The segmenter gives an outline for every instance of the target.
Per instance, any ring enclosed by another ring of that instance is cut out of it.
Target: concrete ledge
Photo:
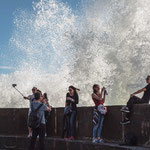
[[[135,105],[134,108],[134,112],[132,115],[131,120],[132,120],[131,124],[130,124],[126,126],[122,126],[121,127],[120,122],[122,119],[122,115],[120,111],[121,106],[108,106],[108,113],[105,117],[104,124],[102,132],[102,136],[106,141],[118,143],[122,141],[124,136],[123,135],[129,132],[131,132],[136,135],[136,136],[138,140],[138,145],[146,145],[146,146],[150,145],[150,105],[143,104],[141,105]],[[4,135],[23,136],[28,134],[27,123],[28,109],[0,109],[0,135]],[[80,107],[79,106],[77,115],[76,132],[76,139],[91,139],[92,135],[92,130],[93,126],[92,121],[93,107]],[[62,131],[62,126],[63,112],[64,108],[53,108],[51,115],[49,118],[48,123],[48,136],[51,137],[61,137]]]
[[[26,135],[28,134],[27,123],[28,109],[0,109],[0,123],[1,121],[0,128],[0,135]],[[121,106],[109,106],[108,109],[108,115],[106,115],[104,122],[104,127],[102,132],[103,138],[104,138],[111,141],[118,141],[118,142],[122,140],[122,133],[121,135],[122,128],[120,125],[121,115],[120,110]],[[78,109],[76,123],[76,138],[84,139],[88,139],[92,137],[92,131],[93,125],[92,121],[93,113],[93,107],[79,107]],[[53,108],[51,115],[48,121],[48,136],[55,137],[61,137],[62,133],[63,125],[63,114],[64,108]],[[109,128],[109,133],[108,131]],[[115,130],[115,135],[114,133]]]
[[[62,139],[56,138],[46,138],[46,143],[45,141],[46,149],[44,150],[149,150],[149,148],[143,147],[134,147],[124,146],[120,146],[117,144],[110,143],[98,144],[94,144],[90,141],[84,140],[78,140],[72,141],[68,140],[66,141]],[[25,138],[27,137],[11,136],[0,136],[0,149],[2,149],[9,150],[7,149],[16,150],[27,150],[29,142],[29,139]],[[38,143],[37,142],[36,149],[38,149],[37,147]]]
[[[133,109],[133,113],[131,117],[131,124],[129,124],[125,126],[124,127],[124,131],[125,133],[129,133],[129,132],[134,134],[137,138],[138,140],[138,144],[141,145],[145,145],[150,146],[150,105],[144,104],[138,105],[140,104],[136,105],[135,105]]]

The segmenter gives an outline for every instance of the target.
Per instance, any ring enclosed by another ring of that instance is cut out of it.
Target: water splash
[[[0,88],[4,90],[1,92],[2,97],[5,101],[1,102],[1,107],[26,107],[29,105],[10,87],[13,82],[17,83],[19,88],[27,95],[33,86],[36,86],[44,92],[48,93],[50,99],[50,103],[54,106],[64,106],[65,94],[69,85],[72,84],[81,89],[80,96],[80,105],[92,105],[93,103],[90,95],[92,91],[91,87],[94,83],[98,83],[107,87],[109,91],[109,96],[107,99],[107,104],[124,104],[130,93],[142,86],[144,86],[144,79],[148,73],[150,59],[149,46],[150,34],[149,30],[150,22],[149,11],[150,2],[146,0],[137,1],[137,0],[128,1],[124,0],[109,0],[105,1],[101,0],[93,0],[82,4],[82,13],[74,13],[68,5],[56,0],[41,0],[38,2],[33,4],[33,12],[19,11],[14,20],[15,28],[10,43],[16,50],[15,52],[20,54],[18,60],[17,70],[13,74],[5,75],[1,75]]]

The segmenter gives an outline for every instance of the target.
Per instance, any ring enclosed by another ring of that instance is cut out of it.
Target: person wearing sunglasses
[[[132,94],[131,95],[129,101],[128,101],[126,106],[124,106],[121,110],[121,112],[125,112],[126,114],[125,119],[121,122],[119,123],[124,124],[128,124],[130,123],[130,119],[132,110],[134,104],[140,104],[149,103],[150,97],[150,75],[148,75],[146,79],[146,81],[147,85],[143,88],[139,90]],[[143,96],[141,97],[143,98],[140,98],[134,95],[136,95],[141,93],[144,92]]]
[[[68,107],[69,105],[70,109],[69,107],[70,111],[69,109],[70,114],[69,117],[70,115],[69,120],[69,138],[70,140],[74,140],[75,132],[76,117],[77,111],[77,105],[79,102],[79,97],[77,91],[78,89],[78,91],[80,90],[71,85],[70,87],[69,85],[69,91],[66,95],[66,107]]]

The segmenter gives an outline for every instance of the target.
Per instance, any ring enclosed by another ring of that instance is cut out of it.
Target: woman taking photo
[[[92,142],[95,143],[97,143],[104,142],[102,138],[101,139],[101,134],[104,118],[105,113],[106,115],[107,110],[107,109],[108,108],[104,107],[105,99],[106,91],[104,87],[102,89],[100,93],[100,88],[98,84],[94,84],[93,87],[92,99],[93,99],[95,105],[93,115],[93,124],[94,122],[93,131],[93,138]]]
[[[75,132],[76,117],[77,111],[77,105],[79,101],[79,99],[78,95],[77,90],[79,91],[79,89],[78,89],[73,86],[69,86],[69,91],[66,95],[66,102],[64,114],[65,116],[65,112],[67,114],[69,114],[69,126],[68,124],[69,130],[68,128],[69,132],[69,138],[70,140],[74,140]]]

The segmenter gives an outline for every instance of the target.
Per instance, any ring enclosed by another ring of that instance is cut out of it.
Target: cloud
[[[6,66],[0,66],[0,69],[10,70],[14,70],[15,68],[14,67]]]

